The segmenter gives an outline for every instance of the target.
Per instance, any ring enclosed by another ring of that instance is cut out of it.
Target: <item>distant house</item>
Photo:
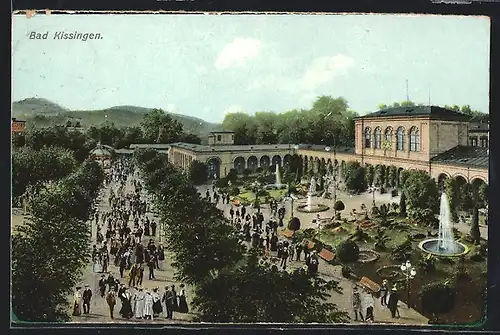
[[[12,133],[19,133],[24,132],[25,128],[25,125],[26,121],[15,119],[17,118],[12,118],[11,123],[11,129]]]

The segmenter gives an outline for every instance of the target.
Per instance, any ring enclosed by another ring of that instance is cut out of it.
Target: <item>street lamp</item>
[[[372,202],[374,208],[376,205],[375,197],[375,193],[378,188],[372,185],[368,189],[371,193],[372,191]]]
[[[414,266],[413,267],[409,260],[407,260],[405,264],[404,262],[400,267],[401,270],[406,279],[407,291],[407,307],[410,308],[410,284],[411,280],[415,278],[416,274],[416,270]]]

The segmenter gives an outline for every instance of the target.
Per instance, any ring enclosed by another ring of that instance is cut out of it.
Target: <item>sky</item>
[[[90,110],[122,105],[161,108],[167,111],[198,117],[210,122],[221,122],[226,113],[242,111],[250,114],[260,111],[285,112],[292,109],[309,108],[318,96],[344,97],[352,110],[361,115],[377,110],[379,104],[406,100],[408,83],[408,96],[416,103],[439,105],[466,104],[485,113],[489,113],[489,77],[490,23],[488,17],[375,15],[161,15],[36,15],[30,18],[22,15],[13,17],[12,99],[16,101],[32,97],[45,98],[70,109]],[[56,32],[100,33],[102,38],[93,41],[52,39]],[[49,33],[46,40],[30,39],[33,33]]]

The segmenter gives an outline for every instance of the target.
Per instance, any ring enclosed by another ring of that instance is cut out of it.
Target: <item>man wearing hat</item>
[[[385,278],[382,282],[381,289],[380,287],[381,297],[381,304],[382,306],[387,305],[388,286],[388,280],[386,279]]]
[[[177,308],[177,298],[175,290],[175,285],[172,285],[170,290],[168,287],[165,287],[166,290],[162,298],[162,302],[165,302],[166,307],[167,317],[169,319],[173,319],[173,313]]]
[[[361,311],[361,299],[360,294],[358,291],[357,285],[356,287],[355,285],[353,289],[352,304],[355,317],[355,321],[358,321],[358,312],[361,320],[362,321],[364,321],[364,319],[363,315]]]
[[[105,293],[107,284],[107,281],[104,274],[102,274],[100,279],[99,282],[100,294],[103,299],[105,297]]]
[[[89,314],[90,310],[90,303],[92,296],[92,289],[91,291],[89,284],[85,285],[85,289],[83,292],[82,299],[83,297],[83,314]]]
[[[399,317],[398,305],[399,297],[397,290],[397,287],[394,285],[391,290],[391,295],[390,293],[389,300],[387,306],[390,309],[392,318],[395,318],[397,313],[398,317]]]

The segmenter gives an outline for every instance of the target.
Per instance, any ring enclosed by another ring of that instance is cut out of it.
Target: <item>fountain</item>
[[[428,253],[433,255],[447,257],[454,257],[466,254],[470,250],[467,246],[459,242],[455,241],[453,233],[453,224],[450,213],[449,201],[445,192],[443,192],[441,196],[440,203],[439,228],[438,233],[438,238],[424,240],[419,244],[419,248]]]
[[[298,206],[297,210],[300,212],[313,213],[318,212],[322,212],[328,210],[329,208],[328,206],[321,204],[312,204],[313,200],[312,198],[316,191],[316,182],[314,178],[315,177],[312,177],[310,183],[309,190],[307,194],[307,200],[305,205]]]
[[[283,189],[288,187],[288,185],[286,184],[282,184],[282,181],[280,168],[278,164],[276,164],[275,179],[275,183],[273,184],[268,184],[263,187],[266,189]]]

